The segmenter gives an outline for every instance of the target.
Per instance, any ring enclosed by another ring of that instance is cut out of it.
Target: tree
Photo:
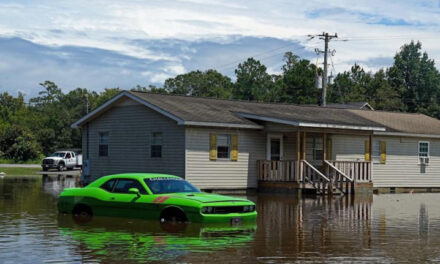
[[[15,161],[25,161],[38,158],[40,154],[40,147],[35,138],[29,130],[25,128],[14,125],[0,125],[0,158],[11,159]]]
[[[232,84],[231,79],[228,77],[223,75],[215,70],[210,69],[204,72],[198,70],[176,76],[175,78],[170,78],[165,81],[164,86],[165,91],[171,94],[176,94],[196,96],[206,97],[225,98],[231,98]],[[156,90],[157,91],[162,92],[162,90]]]
[[[368,102],[373,99],[374,95],[374,91],[370,90],[370,83],[372,78],[371,73],[367,73],[362,67],[357,64],[353,65],[349,71],[345,71],[336,75],[334,82],[334,84],[330,85],[329,94],[329,102],[336,102],[341,103],[356,102],[366,101]]]
[[[267,72],[267,68],[261,62],[256,60],[252,58],[248,58],[245,62],[239,64],[235,71],[236,77],[236,82],[234,86],[233,93],[233,97],[237,99],[248,100],[254,100],[263,101],[267,100],[268,92],[273,83],[271,76]]]
[[[402,108],[401,103],[401,99],[399,94],[390,84],[387,78],[386,72],[382,69],[381,69],[375,73],[370,81],[368,85],[367,90],[371,91],[375,94],[370,97],[369,103],[377,110],[398,111]]]
[[[311,64],[309,60],[301,59],[299,56],[295,55],[291,52],[286,52],[284,56],[284,65],[282,66],[283,76],[281,85],[282,85],[281,101],[299,104],[317,104],[320,93],[319,89],[315,88],[315,79],[317,70],[315,65]]]
[[[395,55],[393,66],[389,68],[387,72],[391,86],[399,92],[402,102],[402,111],[415,112],[419,112],[432,115],[431,111],[435,109],[439,108],[440,74],[436,68],[433,60],[429,59],[426,52],[421,53],[422,43],[412,41],[412,42],[401,47],[401,50]],[[437,118],[440,117],[438,114],[434,114]]]

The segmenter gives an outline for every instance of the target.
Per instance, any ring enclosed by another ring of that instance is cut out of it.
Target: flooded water
[[[361,197],[312,198],[298,199],[290,196],[262,195],[247,197],[257,203],[259,215],[256,223],[242,226],[189,224],[184,227],[164,226],[156,222],[134,219],[96,217],[88,224],[78,224],[69,216],[58,215],[56,208],[57,197],[62,188],[75,186],[75,181],[71,178],[12,177],[7,176],[0,179],[0,263],[169,263],[198,263],[202,262],[243,263],[383,263],[408,262],[413,263],[440,262],[440,194],[396,194]]]

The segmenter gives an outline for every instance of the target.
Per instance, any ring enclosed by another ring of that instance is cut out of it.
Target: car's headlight
[[[249,211],[251,212],[255,211],[255,205],[250,205],[252,206],[248,206],[250,207]]]
[[[207,207],[203,207],[202,209],[202,213],[206,214],[207,213],[212,213],[214,210],[214,208],[209,206]]]

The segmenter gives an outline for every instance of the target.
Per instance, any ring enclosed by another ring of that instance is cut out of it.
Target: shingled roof
[[[172,119],[181,125],[246,128],[253,129],[261,129],[260,121],[266,121],[305,127],[321,127],[391,132],[440,135],[440,121],[436,119],[420,114],[397,113],[393,112],[355,110],[351,109],[325,108],[317,106],[307,106],[279,103],[268,103],[218,99],[187,96],[158,94],[145,92],[125,91],[119,94],[109,101],[73,124],[73,127],[81,126],[101,112],[106,110],[115,102],[124,96],[139,102],[154,110],[159,112]]]

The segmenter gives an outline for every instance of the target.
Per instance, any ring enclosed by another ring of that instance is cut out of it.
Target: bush
[[[1,158],[9,159],[13,159],[15,161],[25,161],[39,158],[41,154],[40,147],[32,133],[28,130],[19,126],[13,125],[11,126],[3,126],[0,130],[0,150]]]

